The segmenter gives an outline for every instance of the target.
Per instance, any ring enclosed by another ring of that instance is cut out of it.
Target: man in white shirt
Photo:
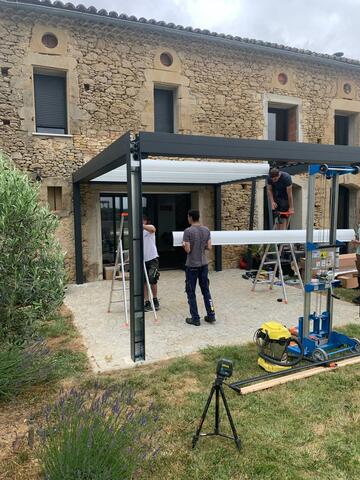
[[[156,240],[155,236],[156,228],[150,224],[147,216],[143,214],[143,243],[144,259],[146,268],[153,297],[154,305],[156,310],[159,310],[160,306],[157,296],[157,283],[160,275],[159,270],[159,265],[158,254],[156,246]],[[151,304],[149,300],[149,294],[145,283],[144,290],[144,298],[145,302],[144,307],[144,311],[151,311]]]

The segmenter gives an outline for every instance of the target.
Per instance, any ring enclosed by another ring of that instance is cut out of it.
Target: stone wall
[[[189,37],[171,31],[142,29],[138,26],[106,25],[91,20],[75,21],[55,13],[36,14],[13,6],[0,6],[0,68],[0,146],[15,162],[19,167],[33,175],[36,167],[40,167],[43,179],[41,196],[45,202],[49,183],[62,186],[68,207],[60,214],[59,237],[67,253],[67,264],[72,279],[74,271],[74,253],[72,227],[71,176],[73,172],[126,131],[153,130],[153,87],[159,85],[176,88],[176,128],[179,133],[212,135],[247,138],[266,138],[267,112],[270,94],[286,103],[295,97],[298,109],[298,139],[308,142],[333,143],[333,116],[335,111],[349,111],[356,115],[360,112],[360,75],[344,65],[325,66],[300,56],[290,59],[274,53],[266,54],[242,48],[239,42],[222,43],[211,38]],[[33,68],[60,68],[67,71],[69,136],[34,135]],[[223,229],[248,228],[250,188],[247,184],[223,187]],[[87,241],[94,227],[88,217],[92,213],[86,211],[84,219],[84,249],[85,261],[91,278],[93,252],[88,251]],[[224,266],[238,266],[239,248],[227,247],[224,251]],[[60,41],[55,49],[46,48],[40,41],[45,32],[53,32]],[[169,52],[173,58],[173,64],[167,68],[160,63],[161,52]],[[354,177],[351,180],[357,206],[359,181]],[[359,144],[359,126],[355,121],[354,144]],[[279,82],[279,73],[285,73],[288,80],[284,85]],[[351,84],[351,91],[344,91],[344,83]],[[262,201],[259,197],[258,208]]]

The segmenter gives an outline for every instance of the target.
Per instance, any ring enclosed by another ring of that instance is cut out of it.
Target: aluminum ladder
[[[269,283],[269,289],[273,289],[276,276],[278,273],[281,283],[284,303],[288,305],[288,300],[281,262],[281,256],[285,245],[289,245],[292,261],[302,289],[304,290],[303,282],[300,273],[294,249],[294,245],[290,243],[291,244],[274,244],[274,251],[270,251],[271,244],[267,244],[251,290],[255,292],[256,284],[265,282],[258,280],[265,265],[275,265],[274,270],[272,275],[266,283]],[[275,221],[273,226],[273,230],[277,230],[280,223],[280,218],[287,218],[290,216],[285,213],[281,215],[280,211],[275,217]],[[290,225],[290,220],[289,218],[287,229]],[[275,260],[273,257],[275,254]]]
[[[128,298],[127,294],[130,290],[126,280],[126,271],[128,270],[129,260],[129,251],[123,249],[122,239],[125,220],[127,221],[128,213],[124,212],[121,215],[121,219],[119,233],[118,247],[116,252],[115,263],[113,271],[108,308],[108,312],[112,311],[110,306],[114,303],[124,303],[125,325],[129,326],[128,313]],[[152,293],[146,267],[144,261],[144,272],[147,290],[155,321],[157,321],[157,316]],[[122,297],[118,300],[113,300],[113,292],[122,292]],[[116,288],[116,281],[121,279],[121,288]]]

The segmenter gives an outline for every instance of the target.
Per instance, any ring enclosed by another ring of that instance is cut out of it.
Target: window
[[[297,141],[297,107],[290,107],[286,107],[278,108],[268,107],[268,140],[287,141]]]
[[[163,66],[170,67],[173,63],[173,59],[172,55],[168,52],[163,52],[160,56],[160,61]]]
[[[67,110],[66,87],[66,72],[61,72],[51,73],[34,72],[35,117],[36,127],[36,132],[41,133],[68,134],[67,125]]]
[[[288,141],[288,113],[286,109],[269,108],[268,113],[268,140]]]
[[[334,131],[335,139],[335,145],[349,145],[349,116],[339,115],[335,115],[335,133]]]
[[[161,132],[174,133],[174,90],[166,89],[154,88],[154,128],[155,132]]]
[[[62,210],[62,187],[49,187],[47,188],[48,194],[48,201],[49,207],[51,211],[58,211]]]
[[[42,44],[48,48],[56,48],[58,44],[58,40],[56,36],[54,34],[50,33],[47,33],[42,36]]]

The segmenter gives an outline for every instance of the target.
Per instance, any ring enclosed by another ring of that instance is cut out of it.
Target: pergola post
[[[73,199],[74,221],[74,228],[75,250],[75,259],[76,279],[76,283],[80,284],[84,283],[83,266],[82,238],[81,215],[81,203],[80,186],[80,182],[73,182]]]
[[[137,139],[131,142],[130,153],[126,155],[128,199],[129,211],[129,257],[130,279],[130,337],[131,357],[133,361],[145,360],[145,331],[144,302],[143,237],[142,208],[142,189],[141,166],[141,154],[138,141]]]

